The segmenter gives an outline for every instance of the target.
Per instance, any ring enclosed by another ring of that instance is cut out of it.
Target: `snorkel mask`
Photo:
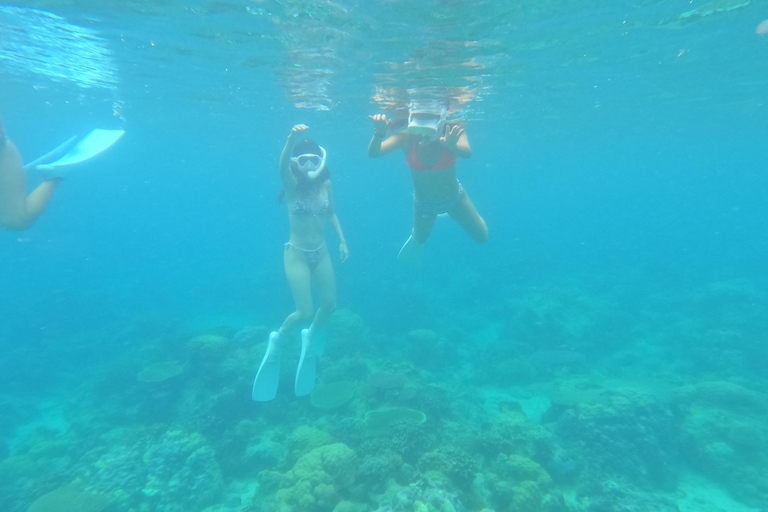
[[[320,146],[317,146],[321,153],[320,155],[309,153],[301,154],[291,158],[291,161],[301,173],[305,174],[310,180],[316,179],[321,173],[325,167],[326,157],[326,152],[324,148]]]
[[[442,133],[446,124],[447,110],[445,107],[441,107],[434,105],[424,105],[412,104],[409,110],[408,127],[409,132],[414,135],[419,135],[431,140],[436,140]]]

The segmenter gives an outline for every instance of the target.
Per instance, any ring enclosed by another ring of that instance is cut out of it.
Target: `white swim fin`
[[[26,165],[24,169],[38,169],[46,178],[63,177],[67,175],[71,169],[67,167],[86,161],[100,154],[108,149],[113,145],[125,134],[125,130],[113,130],[95,129],[78,141],[76,137],[72,137],[52,151]]]
[[[252,391],[252,399],[256,401],[269,401],[275,398],[279,382],[280,374],[280,342],[277,331],[270,332],[267,349],[256,376],[254,380]]]
[[[405,263],[415,266],[420,266],[423,260],[423,253],[424,251],[423,244],[418,243],[411,234],[400,250],[398,256],[398,260]]]
[[[39,165],[43,165],[58,159],[67,153],[71,149],[72,149],[77,142],[77,137],[73,136],[66,141],[42,156],[23,166],[24,170],[27,171],[34,169]]]
[[[296,396],[304,396],[310,394],[314,387],[316,375],[316,366],[317,356],[312,345],[309,333],[309,329],[303,329],[301,332],[302,346],[301,354],[295,380],[295,392]]]

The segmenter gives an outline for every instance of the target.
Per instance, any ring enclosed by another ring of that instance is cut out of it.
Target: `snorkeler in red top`
[[[488,239],[488,230],[485,222],[478,213],[456,175],[456,163],[458,158],[469,158],[472,153],[463,124],[446,122],[447,111],[445,107],[434,105],[420,105],[412,104],[409,110],[408,128],[387,137],[387,131],[391,122],[383,113],[370,116],[374,124],[374,134],[368,146],[368,157],[375,158],[400,148],[406,155],[414,186],[414,217],[412,233],[400,251],[399,258],[415,261],[420,258],[422,245],[426,242],[438,215],[447,214],[452,218],[478,243],[485,243]]]

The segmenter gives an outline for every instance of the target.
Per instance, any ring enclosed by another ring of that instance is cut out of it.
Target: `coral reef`
[[[353,396],[357,387],[353,381],[345,380],[317,385],[312,391],[310,399],[313,406],[322,409],[331,409],[339,407],[347,403]]]
[[[182,362],[175,360],[167,361],[151,364],[142,369],[137,375],[137,380],[146,383],[154,383],[163,382],[178,376],[184,372],[185,366]]]
[[[626,391],[622,393],[605,393],[596,401],[579,404],[578,408],[565,411],[558,420],[558,433],[568,442],[571,449],[579,452],[590,472],[596,472],[606,478],[625,478],[642,488],[659,487],[663,489],[674,488],[675,482],[674,466],[678,462],[679,437],[674,417],[670,409],[652,395],[639,392]]]
[[[533,512],[540,512],[542,508],[542,503],[552,485],[552,479],[542,467],[526,457],[518,455],[508,455],[500,454],[497,458],[491,471],[486,473],[486,480],[492,494],[492,499],[495,507],[501,510],[523,510]]]
[[[224,488],[223,477],[214,451],[200,434],[188,432],[177,426],[162,432],[144,429],[133,431],[121,429],[111,432],[107,438],[113,442],[95,449],[85,456],[79,471],[94,490],[111,495],[124,506],[143,506],[154,512],[182,512],[216,503],[223,493]]]
[[[450,488],[466,490],[470,488],[479,468],[479,463],[470,455],[460,448],[452,446],[444,446],[426,453],[420,457],[418,464],[419,470],[428,476],[433,481],[443,481]]]
[[[318,512],[330,510],[337,506],[357,478],[357,460],[354,451],[342,443],[337,443],[318,447],[301,456],[287,473],[266,470],[257,475],[260,485],[259,494],[251,505],[262,512],[286,512],[298,510],[309,512]]]
[[[327,327],[328,333],[328,344],[327,355],[333,357],[339,357],[346,355],[355,353],[361,349],[363,343],[368,336],[367,328],[363,319],[361,316],[347,309],[338,309],[330,319]]]
[[[316,448],[331,444],[335,442],[331,435],[317,428],[304,425],[301,425],[292,431],[288,436],[286,442],[290,455],[293,460],[297,459],[302,455]]]
[[[210,363],[217,361],[226,355],[229,343],[228,338],[218,335],[208,334],[194,337],[188,341],[187,347],[191,358],[198,361]]]
[[[457,496],[443,489],[428,478],[424,477],[418,481],[407,486],[391,488],[379,500],[379,506],[374,512],[466,512],[467,510]]]
[[[686,408],[682,427],[682,451],[686,461],[692,466],[711,478],[724,484],[731,493],[740,500],[754,507],[762,507],[768,497],[768,480],[764,468],[768,466],[768,448],[766,444],[764,431],[768,430],[768,423],[758,416],[741,414],[736,410],[743,410],[743,402],[735,401],[731,410],[695,402]]]
[[[675,500],[664,494],[643,491],[630,484],[620,483],[615,480],[610,479],[602,481],[588,481],[579,487],[578,491],[577,512],[584,512],[679,512],[679,508]]]
[[[524,288],[490,312],[469,311],[461,315],[429,313],[398,320],[396,331],[368,327],[362,316],[345,309],[333,315],[325,332],[329,349],[318,361],[318,382],[310,398],[296,398],[290,391],[296,366],[285,364],[277,399],[253,404],[248,393],[265,348],[266,328],[189,328],[161,321],[72,339],[78,357],[112,339],[120,348],[86,372],[78,368],[52,401],[61,418],[45,418],[42,390],[0,399],[0,511],[33,512],[76,504],[75,510],[137,512],[452,512],[484,510],[502,512],[674,512],[692,474],[754,509],[765,508],[768,495],[768,382],[759,366],[768,360],[759,334],[768,329],[766,298],[761,289],[727,281],[670,299],[660,294],[665,311],[635,308],[646,322],[616,327],[614,320],[627,321],[612,302],[570,282],[566,285]],[[296,339],[285,346],[285,360],[299,355]],[[712,315],[693,314],[706,307]],[[435,324],[435,330],[411,328]]]
[[[364,423],[371,432],[376,435],[384,435],[392,432],[394,425],[402,423],[413,425],[418,425],[426,421],[426,416],[423,412],[416,410],[404,408],[386,408],[369,411],[365,416]]]
[[[73,486],[67,485],[58,488],[38,498],[32,503],[27,512],[51,512],[55,510],[57,512],[100,512],[106,509],[111,503],[111,498],[106,495],[87,492]]]

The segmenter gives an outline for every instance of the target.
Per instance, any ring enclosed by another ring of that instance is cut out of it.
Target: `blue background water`
[[[121,351],[120,347],[94,347],[69,359],[49,360],[46,355],[84,332],[117,329],[151,318],[198,328],[277,326],[293,306],[282,272],[282,245],[288,236],[285,206],[277,203],[279,151],[293,123],[308,123],[313,137],[327,149],[338,212],[349,246],[351,259],[341,266],[333,249],[340,307],[358,312],[372,329],[390,334],[449,325],[471,331],[503,322],[521,288],[547,289],[568,281],[588,295],[612,297],[613,308],[628,315],[615,330],[632,346],[631,332],[642,326],[641,311],[662,315],[670,304],[686,304],[694,291],[721,281],[744,280],[762,293],[766,280],[768,209],[766,205],[766,102],[768,39],[755,34],[755,26],[768,16],[768,2],[754,0],[748,5],[717,3],[722,12],[678,18],[700,2],[549,2],[502,7],[491,2],[346,2],[90,3],[24,2],[16,5],[47,10],[97,32],[112,55],[116,83],[90,88],[11,67],[11,59],[0,58],[0,111],[6,131],[29,161],[72,135],[96,127],[126,129],[126,135],[114,148],[85,165],[59,187],[47,211],[30,231],[0,235],[0,345],[10,389],[45,388],[89,358],[95,367]],[[453,222],[439,220],[427,247],[426,266],[420,272],[402,268],[394,258],[410,230],[412,186],[401,154],[370,160],[365,155],[372,128],[367,116],[382,109],[373,98],[375,86],[433,85],[430,65],[440,82],[451,87],[468,86],[474,99],[463,109],[474,156],[458,165],[459,177],[490,229],[490,243],[477,247]],[[334,47],[334,57],[312,69],[291,51],[325,47]],[[446,52],[440,41],[479,41],[478,47]],[[608,354],[618,347],[597,340],[583,351]],[[310,86],[328,76],[328,89],[320,94]],[[712,313],[699,303],[691,314],[702,319]],[[468,57],[480,66],[466,69],[470,82],[461,76]],[[430,62],[429,48],[438,48],[439,58]],[[296,108],[303,98],[316,108]],[[402,64],[410,57],[417,72]],[[764,352],[751,356],[768,363]]]

